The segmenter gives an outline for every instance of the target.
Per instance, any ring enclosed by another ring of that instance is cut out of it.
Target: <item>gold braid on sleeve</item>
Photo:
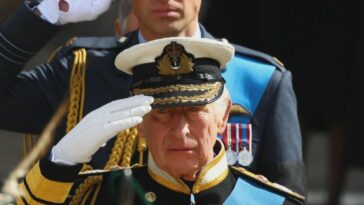
[[[130,166],[130,160],[133,153],[133,149],[135,143],[136,135],[136,128],[131,128],[118,133],[117,137],[108,160],[104,168],[106,171],[118,165],[120,161],[122,161],[121,165],[124,167]],[[95,176],[89,176],[79,185],[74,194],[71,201],[70,205],[84,204],[90,196],[93,189],[96,189],[93,196],[94,196],[90,204],[94,204],[96,200],[96,196],[99,192],[102,180],[103,179],[101,175]],[[92,167],[89,165],[85,165],[81,171],[87,171],[92,170]],[[123,154],[124,150],[124,156],[122,159],[121,157]]]
[[[74,128],[77,124],[83,117],[84,104],[85,88],[86,66],[86,50],[84,49],[74,50],[74,59],[69,87],[70,91],[70,102],[68,110],[66,129],[67,133]],[[85,179],[77,188],[74,195],[72,197],[70,204],[80,204],[81,200],[83,199],[86,192],[90,193],[91,189],[89,188],[93,185],[101,182],[102,178],[101,176],[92,176]],[[81,172],[92,170],[92,168],[90,165],[84,164]]]
[[[84,105],[83,101],[85,93],[85,88],[84,84],[85,84],[86,58],[86,49],[82,49],[74,51],[74,63],[72,69],[71,77],[70,82],[70,101],[68,113],[67,118],[67,124],[66,131],[67,133],[76,126],[80,119],[82,119]]]
[[[129,129],[128,129],[121,132],[119,132],[114,143],[114,147],[113,145],[112,151],[106,164],[104,168],[104,169],[108,170],[118,165],[121,160],[122,153],[123,153],[126,142],[129,136]]]
[[[73,65],[70,83],[70,104],[67,119],[67,125],[66,132],[69,132],[82,119],[84,107],[86,62],[86,49],[80,49],[75,51],[74,52],[74,63]],[[139,141],[136,128],[131,128],[121,132],[117,135],[109,158],[104,167],[106,171],[120,164],[123,167],[130,167],[133,154],[138,140],[138,148],[139,154],[146,150],[145,141]],[[92,196],[91,204],[94,204],[100,188],[103,177],[99,175],[97,176],[88,176],[77,188],[74,193],[70,202],[70,205],[84,204]],[[81,172],[92,170],[92,166],[85,164],[84,165]],[[142,157],[139,161],[141,166],[143,162]],[[89,195],[95,189],[93,196]],[[143,147],[141,150],[139,147]],[[141,144],[140,142],[145,142]]]
[[[37,139],[36,136],[33,135],[29,133],[23,133],[22,142],[23,140],[23,155],[24,159],[28,156],[30,152],[34,147],[34,143],[35,143]],[[53,60],[57,53],[58,52],[62,49],[63,46],[61,46],[56,49],[55,49],[46,62],[49,63]],[[72,38],[66,43],[66,46],[70,46],[76,39],[76,37]],[[78,87],[77,85],[74,87]],[[72,76],[74,76],[73,73]],[[74,72],[74,69],[73,70]]]
[[[137,129],[134,127],[129,129],[129,135],[127,141],[125,145],[125,149],[124,151],[122,160],[120,165],[123,167],[130,167],[131,163],[132,156],[134,152],[136,145],[137,133]]]

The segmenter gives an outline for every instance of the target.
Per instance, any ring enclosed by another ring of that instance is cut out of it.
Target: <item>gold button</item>
[[[156,194],[152,192],[147,192],[145,195],[145,199],[147,202],[151,202],[152,203],[156,201]]]

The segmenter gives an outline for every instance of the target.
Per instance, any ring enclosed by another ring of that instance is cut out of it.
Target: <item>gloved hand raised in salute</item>
[[[91,112],[87,115],[68,133],[52,148],[51,161],[60,164],[73,165],[90,161],[93,154],[105,143],[119,132],[132,127],[142,122],[142,116],[149,112],[151,108],[150,104],[153,102],[153,97],[147,96],[140,95],[131,97],[114,101],[103,106]]]
[[[110,6],[112,0],[43,0],[37,7],[43,19],[53,24],[62,25],[69,23],[74,23],[78,22],[95,20],[98,16],[105,12]]]

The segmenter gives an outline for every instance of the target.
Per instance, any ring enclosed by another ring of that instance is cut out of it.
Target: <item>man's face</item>
[[[212,160],[214,156],[213,147],[216,141],[216,135],[223,132],[225,128],[227,116],[223,116],[218,112],[214,103],[203,106],[192,106],[168,108],[160,108],[154,109],[144,117],[143,123],[139,125],[139,133],[146,138],[149,149],[158,167],[170,174],[171,176],[188,180],[194,180],[199,170],[205,165]]]
[[[157,38],[175,36],[188,36],[193,35],[196,30],[198,22],[198,15],[200,8],[201,4],[201,0],[133,0],[133,7],[134,11],[139,23],[139,27],[144,37],[148,40],[152,40]]]

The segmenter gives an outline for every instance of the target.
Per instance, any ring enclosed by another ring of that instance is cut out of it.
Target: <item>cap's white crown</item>
[[[220,63],[220,68],[223,68],[232,58],[234,54],[235,50],[233,46],[225,41],[221,41],[204,38],[182,37],[170,37],[168,38],[159,39],[136,45],[125,50],[118,54],[115,61],[115,66],[119,69],[131,75],[132,75],[132,68],[138,65],[142,64],[155,62],[155,58],[161,55],[165,46],[166,46],[172,42],[175,42],[184,46],[186,52],[191,53],[196,58],[210,58],[216,60]]]

